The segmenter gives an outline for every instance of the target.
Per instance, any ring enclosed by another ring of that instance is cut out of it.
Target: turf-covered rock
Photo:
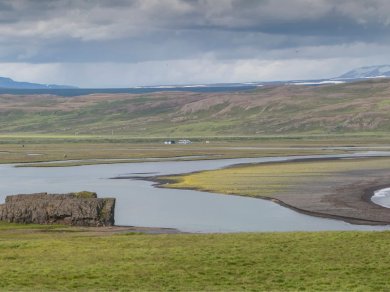
[[[87,192],[83,192],[81,196],[80,193],[58,194],[53,194],[41,193],[25,195],[23,194],[6,197],[5,204],[0,205],[0,220],[9,222],[18,223],[56,224],[61,224],[81,226],[110,226],[114,224],[114,216],[115,198],[97,198],[96,193]]]

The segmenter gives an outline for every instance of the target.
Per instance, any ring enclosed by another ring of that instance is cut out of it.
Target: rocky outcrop
[[[96,193],[86,192],[79,193],[59,194],[36,193],[36,194],[7,196],[5,200],[5,204],[0,205],[0,220],[9,222],[18,223],[57,224],[62,224],[80,226],[109,226],[114,225],[114,218],[115,198],[97,198]]]

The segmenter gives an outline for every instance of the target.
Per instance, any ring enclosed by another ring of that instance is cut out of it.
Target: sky
[[[105,0],[0,0],[0,75],[22,81],[75,85],[81,87],[123,87],[172,84],[193,84],[327,78],[334,77],[359,66],[390,64],[390,1],[386,0]]]

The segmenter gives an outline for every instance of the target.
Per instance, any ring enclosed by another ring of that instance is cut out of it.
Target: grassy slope
[[[0,128],[2,133],[40,133],[101,135],[114,133],[143,137],[159,137],[230,136],[303,133],[310,134],[359,133],[388,133],[390,129],[389,103],[390,87],[390,80],[375,80],[350,84],[315,86],[284,86],[261,88],[255,91],[232,93],[209,93],[205,94],[182,92],[146,94],[142,95],[119,94],[113,95],[94,95],[68,98],[49,96],[22,96],[0,95]]]
[[[388,274],[390,259],[389,248],[390,232],[338,232],[304,233],[283,233],[187,235],[148,235],[128,234],[105,236],[63,229],[43,229],[24,230],[20,226],[0,224],[0,289],[5,290],[86,290],[91,289],[116,290],[120,289],[145,290],[282,290],[337,290],[382,291],[390,289]]]

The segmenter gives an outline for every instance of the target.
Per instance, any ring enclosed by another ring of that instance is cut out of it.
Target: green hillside
[[[92,135],[122,134],[142,137],[219,136],[241,136],[301,134],[377,133],[390,132],[390,80],[383,79],[337,85],[305,86],[288,85],[280,86],[261,87],[256,90],[227,93],[164,92],[149,94],[97,94],[67,98],[48,95],[0,95],[0,133],[43,133]]]

